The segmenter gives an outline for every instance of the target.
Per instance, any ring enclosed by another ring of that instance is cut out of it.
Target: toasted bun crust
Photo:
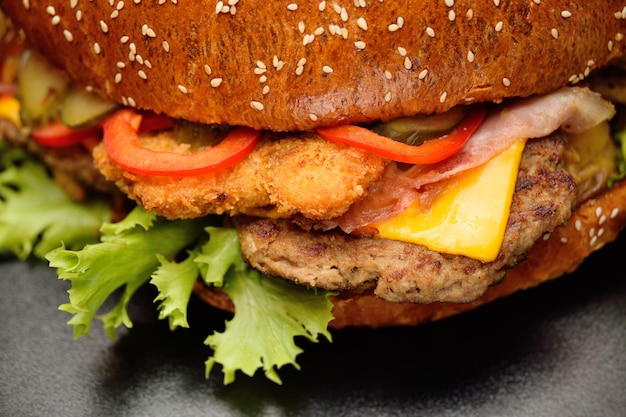
[[[528,258],[514,268],[507,271],[506,278],[500,283],[489,288],[483,296],[474,302],[462,304],[446,303],[418,304],[398,304],[385,301],[368,292],[359,293],[353,292],[342,293],[333,298],[333,314],[335,318],[329,325],[335,328],[354,326],[380,327],[385,326],[414,325],[437,320],[473,309],[496,299],[510,295],[519,290],[523,290],[574,271],[590,254],[616,239],[620,231],[626,224],[626,181],[623,181],[597,198],[588,201],[578,207],[566,225],[559,227],[547,238],[537,243],[529,253]],[[233,311],[233,305],[225,293],[212,290],[198,281],[194,289],[195,293],[208,303],[222,309]]]
[[[2,0],[0,5],[31,42],[81,86],[88,87],[117,102],[194,121],[248,126],[273,130],[305,130],[321,125],[389,119],[403,115],[443,111],[457,104],[544,93],[579,80],[624,52],[625,15],[622,0],[545,0],[507,1],[464,0],[448,1],[396,1],[361,0],[344,2],[241,0],[229,1],[172,1]]]

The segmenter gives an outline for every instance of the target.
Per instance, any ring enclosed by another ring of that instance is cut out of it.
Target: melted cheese
[[[485,164],[449,179],[442,192],[433,201],[431,209],[427,212],[421,212],[416,203],[389,220],[374,225],[379,231],[378,237],[420,244],[438,252],[462,255],[486,262],[493,261],[500,250],[509,213],[520,161],[525,141],[517,141],[514,145]]]

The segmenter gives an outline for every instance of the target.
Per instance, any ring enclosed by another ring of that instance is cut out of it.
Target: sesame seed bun
[[[557,0],[502,1],[452,0],[429,2],[356,0],[345,2],[273,2],[252,0],[179,2],[175,0],[159,1],[159,7],[145,1],[63,1],[3,0],[2,8],[26,34],[28,39],[58,66],[65,68],[73,81],[117,102],[193,121],[247,126],[278,131],[306,130],[318,126],[392,119],[397,116],[444,111],[460,103],[488,101],[548,92],[569,83],[575,83],[623,52],[626,27],[624,4],[618,0],[576,2]]]

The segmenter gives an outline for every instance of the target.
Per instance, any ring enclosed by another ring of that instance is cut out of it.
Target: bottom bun
[[[413,325],[437,320],[473,309],[497,299],[531,287],[574,271],[590,254],[616,239],[619,233],[626,224],[626,181],[621,181],[611,189],[579,206],[566,224],[555,229],[551,234],[535,244],[525,261],[507,271],[505,279],[498,284],[490,287],[482,297],[473,302],[461,304],[447,303],[417,304],[398,304],[385,301],[375,296],[371,290],[366,289],[360,292],[352,291],[343,292],[332,298],[334,320],[329,323],[331,328],[342,328],[350,326],[375,327]],[[206,286],[201,281],[197,281],[193,291],[203,300],[214,307],[232,312],[235,306],[224,292]]]

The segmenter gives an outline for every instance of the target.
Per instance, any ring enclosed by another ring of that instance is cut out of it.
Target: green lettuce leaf
[[[68,250],[63,246],[54,250],[46,255],[51,267],[57,268],[59,278],[71,281],[72,286],[69,292],[69,303],[60,306],[61,310],[74,314],[69,323],[74,326],[75,338],[89,333],[93,318],[107,298],[120,288],[125,287],[123,295],[116,306],[107,314],[100,317],[103,321],[105,329],[111,338],[115,338],[115,328],[122,324],[131,328],[132,323],[127,313],[127,305],[134,292],[154,274],[163,259],[172,259],[197,239],[203,231],[203,220],[167,221],[138,207],[124,220],[116,224],[105,224],[102,228],[101,243],[88,245],[79,251]]]
[[[161,264],[157,271],[152,276],[151,283],[157,287],[159,293],[154,301],[161,301],[159,307],[159,319],[168,319],[171,330],[181,327],[188,328],[187,315],[187,306],[192,293],[194,284],[198,277],[199,272],[198,267],[195,261],[196,252],[191,252],[189,256],[183,261],[178,263],[169,261],[161,255],[157,256]]]
[[[236,372],[241,371],[245,374],[251,376],[259,369],[263,369],[267,378],[280,385],[281,381],[276,371],[283,366],[289,364],[299,369],[295,357],[303,351],[295,344],[294,337],[303,336],[312,341],[318,341],[321,334],[331,341],[328,324],[332,319],[332,304],[328,297],[332,294],[325,291],[317,291],[282,280],[268,277],[248,267],[240,259],[229,269],[225,278],[224,290],[235,304],[235,314],[232,320],[226,323],[225,332],[212,334],[204,341],[214,349],[214,355],[206,361],[206,376],[208,377],[215,363],[222,364],[224,375],[224,385],[234,381]]]
[[[42,163],[33,157],[18,149],[9,147],[0,138],[0,251],[7,250],[13,253],[20,259],[25,259],[32,254],[40,258],[63,242],[68,248],[82,248],[85,244],[97,241],[101,224],[110,220],[111,214],[108,202],[102,200],[74,201],[57,188]]]

